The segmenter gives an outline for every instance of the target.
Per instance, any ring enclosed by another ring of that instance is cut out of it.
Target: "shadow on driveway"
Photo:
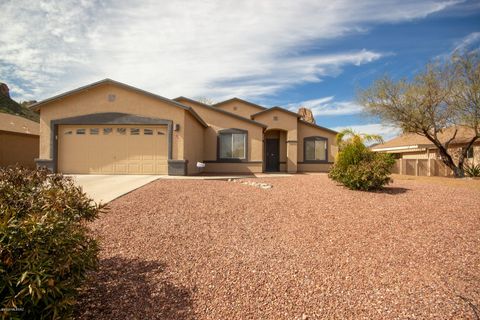
[[[75,312],[75,319],[182,319],[187,320],[194,319],[191,295],[191,290],[177,286],[165,279],[162,275],[165,269],[165,264],[153,261],[143,261],[136,259],[132,260],[115,257],[101,260],[99,270],[91,274],[89,279],[79,296]]]

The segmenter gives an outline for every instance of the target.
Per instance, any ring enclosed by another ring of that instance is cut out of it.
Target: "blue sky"
[[[480,1],[456,0],[361,0],[323,1],[319,0],[275,1],[271,0],[219,1],[89,0],[39,1],[5,0],[0,3],[0,24],[7,27],[0,32],[0,80],[10,85],[12,96],[18,100],[39,100],[108,77],[171,98],[182,95],[194,98],[205,97],[218,101],[235,96],[268,106],[280,105],[295,111],[300,106],[312,107],[318,124],[337,129],[351,127],[362,132],[379,133],[389,138],[398,133],[397,129],[365,116],[355,100],[356,89],[368,86],[378,77],[388,73],[396,78],[409,77],[431,59],[447,55],[457,48],[478,48],[480,43]]]

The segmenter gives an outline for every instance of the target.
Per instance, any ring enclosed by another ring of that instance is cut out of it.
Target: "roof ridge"
[[[256,125],[258,125],[265,128],[269,126],[262,123],[256,121],[239,115],[225,110],[221,109],[215,107],[195,100],[184,96],[180,96],[172,100],[176,101],[179,99],[184,99],[191,102],[195,103],[199,105],[210,109],[211,110],[225,114],[231,116],[240,120],[246,121]]]
[[[257,116],[257,115],[272,111],[273,110],[278,110],[284,112],[285,112],[292,115],[292,116],[296,116],[298,118],[302,117],[297,113],[291,111],[282,107],[278,106],[273,106],[275,107],[266,108],[266,109],[259,112],[251,115],[251,117]]]
[[[109,83],[115,85],[147,95],[157,99],[177,106],[185,110],[190,112],[194,117],[200,123],[205,127],[208,127],[204,120],[190,107],[173,100],[145,90],[108,78],[106,78],[87,85],[82,86],[40,101],[28,107],[32,110],[37,111],[40,105],[46,104],[56,100],[58,100],[68,96],[99,85]]]
[[[233,98],[228,99],[217,103],[212,105],[213,106],[215,107],[228,102],[235,100],[237,100],[248,104],[259,108],[262,109],[269,109],[265,107],[255,103],[242,99],[237,97],[233,97]]]

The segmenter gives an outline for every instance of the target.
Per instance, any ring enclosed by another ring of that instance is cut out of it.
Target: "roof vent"
[[[116,95],[114,94],[109,94],[108,97],[108,101],[111,102],[115,101],[116,97]]]

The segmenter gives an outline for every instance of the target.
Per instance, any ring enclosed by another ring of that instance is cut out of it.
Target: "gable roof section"
[[[177,102],[183,100],[193,103],[213,111],[221,113],[227,116],[229,116],[235,118],[239,120],[245,121],[262,127],[266,129],[267,125],[261,123],[238,115],[224,110],[223,109],[219,109],[213,106],[208,105],[198,101],[182,96],[172,99]]]
[[[427,147],[435,146],[432,142],[425,137],[417,134],[411,133],[407,133],[409,134],[404,134],[390,140],[382,144],[376,145],[371,149],[375,151],[392,150],[397,150]],[[455,139],[451,141],[451,144],[460,144],[467,143],[474,134],[473,129],[463,126],[459,126]],[[455,127],[451,127],[438,134],[439,140],[443,143],[447,142],[454,134]]]
[[[291,116],[298,118],[302,117],[298,114],[283,108],[276,106],[275,107],[269,108],[259,112],[251,115],[252,120],[255,116],[256,116],[270,112],[275,110],[283,112]]]
[[[35,135],[39,135],[39,123],[30,120],[20,116],[4,113],[0,113],[0,131],[5,131],[26,134]]]
[[[304,120],[299,118],[300,119],[298,119],[300,123],[310,126],[320,129],[321,129],[336,135],[338,132],[328,128],[321,126],[318,125]]]
[[[201,124],[205,127],[208,127],[204,120],[190,107],[177,102],[172,100],[138,88],[107,78],[102,80],[95,82],[85,86],[80,87],[41,101],[30,106],[31,110],[38,111],[41,106],[46,105],[51,102],[56,101],[80,92],[105,84],[109,84],[124,88],[128,90],[134,91],[139,93],[169,104],[183,109],[188,112]]]
[[[333,134],[338,134],[338,132],[328,128],[317,125],[301,119],[301,115],[283,108],[281,107],[276,106],[276,107],[269,108],[267,109],[252,115],[252,119],[256,116],[262,114],[272,111],[276,110],[281,111],[294,117],[298,118],[299,122],[319,129],[324,130]]]
[[[215,104],[212,105],[215,107],[216,107],[229,102],[236,101],[244,103],[262,110],[268,109],[267,108],[251,102],[235,97]]]

